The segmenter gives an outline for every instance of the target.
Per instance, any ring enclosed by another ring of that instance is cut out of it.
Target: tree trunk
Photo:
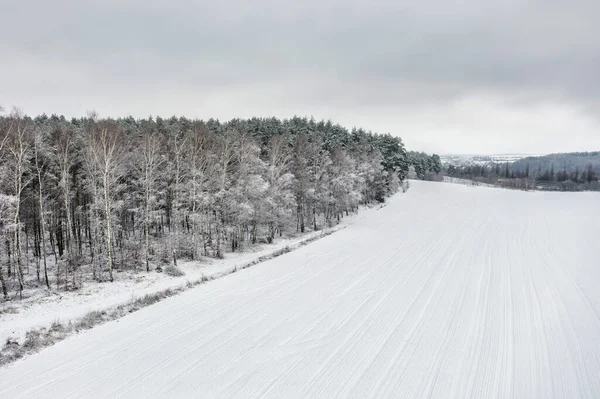
[[[20,216],[19,218],[21,200],[20,196],[22,188],[21,183],[21,179],[22,175],[21,170],[19,167],[15,187],[15,191],[17,194],[18,198],[16,202],[17,203],[15,211],[14,222],[15,229],[14,234],[14,255],[16,266],[16,270],[19,286],[19,296],[22,300],[23,282],[23,277],[21,261],[20,234]]]
[[[19,296],[22,300],[22,292],[24,287],[23,282],[23,276],[21,260],[20,241],[20,230],[19,226],[20,222],[18,215],[18,205],[17,207],[17,215],[15,218],[14,247],[15,245],[14,251],[14,255],[16,262],[16,270],[19,286]]]
[[[0,263],[0,281],[2,288],[3,296],[6,301],[8,299],[8,295],[6,283],[4,278],[3,269],[2,265]]]
[[[149,228],[150,220],[149,222],[150,206],[150,187],[148,181],[148,172],[146,172],[146,180],[147,184],[146,191],[146,199],[145,222],[144,221],[145,228],[145,259],[146,271],[148,272],[150,271],[149,264]]]
[[[12,273],[11,270],[11,258],[12,254],[10,242],[9,238],[7,238],[6,237],[5,242],[7,257],[7,265],[8,277],[10,278]]]
[[[45,222],[44,209],[42,189],[41,177],[38,171],[39,193],[39,197],[40,219],[41,227],[40,231],[42,242],[42,250],[44,270],[44,276],[46,285],[48,289],[50,289],[49,278],[48,280],[47,263],[46,243],[45,230]]]
[[[112,233],[111,228],[111,215],[109,193],[110,188],[109,186],[107,172],[105,172],[104,177],[104,189],[105,215],[105,237],[107,256],[107,265],[109,273],[109,278],[112,283],[114,281],[113,276],[113,261],[112,250],[111,237]]]

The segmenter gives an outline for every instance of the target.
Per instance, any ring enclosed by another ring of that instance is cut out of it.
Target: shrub
[[[166,267],[165,266],[164,273],[172,277],[180,277],[185,275],[185,274],[182,270],[177,267],[173,265],[170,265]]]

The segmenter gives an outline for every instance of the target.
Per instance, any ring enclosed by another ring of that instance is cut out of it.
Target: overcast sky
[[[499,0],[371,1],[283,0],[223,1],[174,0],[34,1],[0,1],[0,103],[6,110],[15,105],[28,114],[59,113],[71,118],[95,109],[101,116],[185,115],[189,117],[229,119],[235,117],[305,115],[401,136],[408,148],[441,153],[542,153],[600,149],[600,0]]]

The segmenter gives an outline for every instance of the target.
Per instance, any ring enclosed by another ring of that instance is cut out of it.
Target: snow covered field
[[[209,283],[73,337],[0,370],[0,398],[155,397],[305,397],[564,398],[600,398],[600,196],[596,193],[556,193],[526,192],[440,183],[412,182],[409,192],[390,198],[388,206],[362,217],[349,227],[288,254]]]
[[[341,220],[339,224],[321,231],[311,232],[292,238],[276,238],[273,244],[265,245],[258,244],[246,249],[246,252],[226,253],[223,260],[203,257],[201,261],[179,261],[178,267],[186,275],[175,277],[163,273],[147,273],[143,270],[136,273],[130,272],[117,272],[116,282],[86,282],[81,289],[70,291],[48,291],[42,287],[36,290],[34,294],[24,299],[0,304],[0,344],[4,344],[9,339],[23,343],[28,330],[51,326],[55,321],[64,324],[74,322],[93,311],[103,311],[129,303],[146,295],[152,295],[170,289],[177,289],[206,278],[214,279],[230,273],[262,258],[267,258],[288,248],[292,250],[305,242],[344,228],[353,223],[356,218],[367,217],[362,213],[376,210],[364,208],[361,213],[349,215]]]
[[[490,187],[495,187],[494,185],[490,184],[482,183],[472,180],[459,178],[448,176],[443,176],[443,182],[447,183],[460,184],[471,186]]]

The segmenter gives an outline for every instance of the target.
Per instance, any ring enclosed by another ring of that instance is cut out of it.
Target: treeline
[[[401,139],[388,135],[375,134],[361,129],[348,130],[330,122],[297,117],[286,120],[271,118],[238,119],[223,123],[213,119],[206,121],[179,118],[115,119],[90,117],[68,120],[61,116],[40,116],[33,118],[15,113],[0,118],[0,230],[3,242],[0,248],[0,281],[5,299],[12,285],[20,294],[29,279],[32,283],[43,282],[47,287],[76,288],[86,279],[114,280],[114,269],[148,270],[177,262],[180,258],[197,259],[202,256],[221,258],[225,251],[237,251],[250,243],[269,242],[285,231],[317,230],[356,210],[359,205],[380,201],[397,190],[408,171],[407,155]]]
[[[543,161],[534,161],[535,169],[525,160],[513,163],[459,166],[447,165],[446,172],[449,176],[473,180],[484,183],[492,184],[504,187],[522,189],[537,189],[557,191],[567,191],[600,190],[597,173],[593,163],[589,162],[583,167],[573,162],[564,161],[561,168],[556,168],[552,162],[543,169]],[[568,154],[560,154],[562,159]],[[582,155],[578,152],[577,156]]]
[[[541,174],[550,173],[553,168],[556,173],[561,172],[561,174],[570,176],[575,174],[575,172],[579,171],[579,177],[589,169],[591,168],[596,175],[600,175],[600,152],[595,152],[560,153],[541,156],[523,158],[511,163],[511,169],[523,172],[528,169],[531,171],[537,171]]]
[[[419,152],[409,151],[407,154],[410,166],[409,171],[411,178],[417,178],[421,180],[437,180],[437,177],[442,170],[442,165],[440,157],[436,154],[429,155],[423,152]]]

